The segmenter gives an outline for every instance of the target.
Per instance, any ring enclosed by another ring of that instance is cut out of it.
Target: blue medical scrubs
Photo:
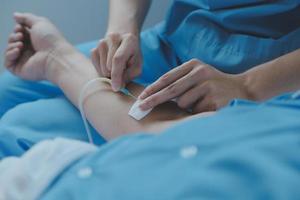
[[[300,47],[300,4],[298,0],[265,1],[257,0],[237,0],[233,1],[213,0],[175,0],[172,5],[164,21],[153,28],[141,33],[141,46],[144,58],[144,63],[142,75],[136,81],[143,84],[149,84],[171,69],[193,58],[197,58],[227,73],[239,73],[257,65],[268,61],[292,51]],[[6,72],[0,78],[0,158],[9,155],[20,155],[33,144],[44,139],[61,136],[87,141],[87,139],[79,113],[64,96],[60,89],[47,82],[36,83],[22,80]],[[84,54],[88,55],[91,48],[95,47],[96,42],[91,42],[78,47]],[[98,144],[104,143],[104,139],[95,133],[94,138]]]

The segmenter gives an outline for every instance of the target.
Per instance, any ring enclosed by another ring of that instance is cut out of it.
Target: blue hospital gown
[[[300,4],[298,0],[279,0],[275,1],[245,0],[224,1],[220,0],[175,0],[172,4],[166,18],[163,22],[141,34],[141,44],[144,60],[143,73],[136,81],[142,84],[149,84],[171,69],[193,58],[197,58],[227,73],[240,73],[252,67],[292,51],[300,47]],[[0,157],[12,155],[20,155],[38,141],[59,136],[86,141],[87,139],[79,113],[65,97],[60,89],[48,82],[42,82],[36,83],[22,80],[6,72],[0,78]],[[78,47],[85,55],[89,55],[89,50],[95,46],[97,42],[91,42]],[[97,144],[102,144],[106,141],[94,131],[94,139]]]
[[[234,100],[230,105],[213,116],[191,120],[177,125],[165,131],[160,135],[137,134],[133,136],[120,138],[103,146],[96,152],[86,156],[66,168],[46,190],[42,196],[42,200],[62,199],[67,200],[92,200],[96,199],[117,200],[197,200],[205,199],[240,200],[254,199],[259,200],[295,200],[300,198],[300,125],[299,121],[300,111],[300,98],[293,98],[288,94],[273,99],[262,104],[241,100]],[[82,170],[90,172],[82,175]]]

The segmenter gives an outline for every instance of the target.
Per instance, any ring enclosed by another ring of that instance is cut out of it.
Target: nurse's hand
[[[141,73],[142,61],[142,56],[140,48],[139,36],[135,34],[131,33],[110,33],[103,39],[99,41],[98,47],[92,50],[92,60],[99,74],[104,77],[111,78],[112,82],[112,88],[114,91],[118,91]]]
[[[194,59],[172,70],[164,75],[143,91],[139,98],[144,100],[140,106],[141,110],[147,110],[167,101],[169,101],[175,98],[179,107],[191,110],[195,113],[198,113],[208,111],[214,111],[228,104],[233,98],[251,99],[244,81],[243,75],[236,75],[226,74],[217,70],[214,68],[197,60]]]
[[[24,79],[33,81],[40,80],[47,80],[47,71],[49,71],[46,64],[49,53],[59,45],[67,42],[57,29],[50,21],[45,18],[41,17],[28,13],[15,13],[14,17],[17,24],[13,33],[10,35],[7,49],[5,53],[5,65],[7,69],[16,75]]]

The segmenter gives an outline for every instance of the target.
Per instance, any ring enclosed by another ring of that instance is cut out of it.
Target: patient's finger
[[[11,61],[15,61],[19,56],[21,51],[19,50],[21,49],[16,48],[14,49],[13,49],[9,51],[7,51],[5,56],[7,60]]]
[[[7,48],[6,51],[13,50],[11,49],[17,48],[22,49],[24,45],[22,42],[16,42],[12,43],[9,43]]]
[[[13,61],[5,59],[4,66],[8,69],[10,70],[15,64],[15,61]]]
[[[23,31],[23,27],[19,24],[17,24],[14,29],[14,33],[22,32]]]
[[[8,42],[11,43],[12,43],[23,40],[24,38],[24,34],[20,32],[16,33],[12,33],[9,37]]]
[[[17,23],[24,25],[30,28],[37,22],[38,22],[40,18],[39,17],[34,15],[30,13],[14,13],[14,17]]]

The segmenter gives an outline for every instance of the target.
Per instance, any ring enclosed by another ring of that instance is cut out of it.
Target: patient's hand
[[[8,45],[5,56],[5,65],[11,72],[24,79],[31,80],[47,80],[47,70],[49,70],[46,63],[50,52],[57,48],[60,44],[67,43],[62,35],[54,25],[48,20],[42,17],[40,17],[27,13],[15,13],[14,17],[17,24],[14,31],[9,38]]]

